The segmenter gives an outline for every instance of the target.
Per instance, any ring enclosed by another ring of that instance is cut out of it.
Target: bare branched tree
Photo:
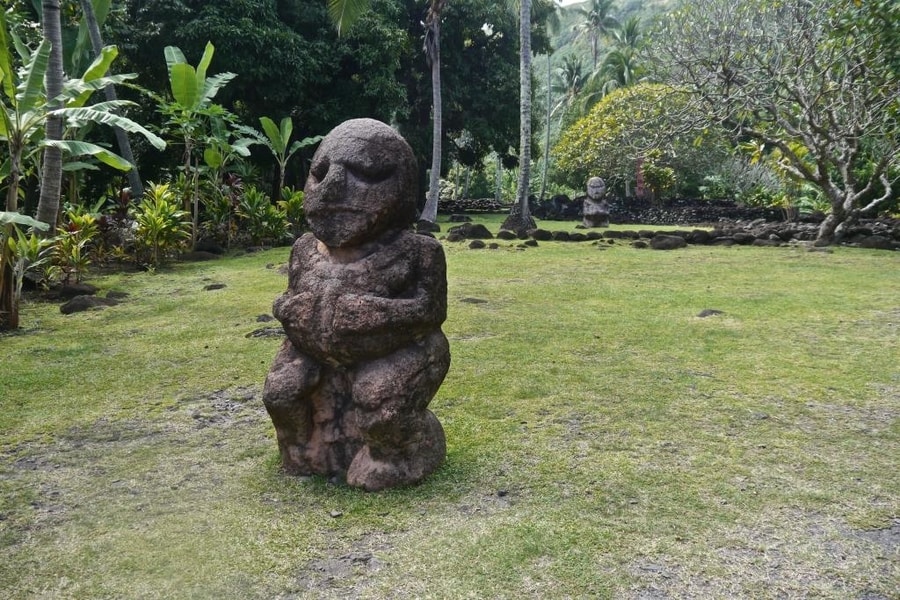
[[[782,154],[788,174],[819,187],[830,202],[830,212],[818,231],[818,244],[838,243],[859,218],[873,215],[893,197],[900,143],[900,78],[893,55],[886,47],[884,25],[891,28],[869,14],[873,5],[900,14],[895,2],[876,0],[869,4],[845,0],[783,0],[692,0],[670,14],[657,36],[652,55],[659,59],[659,74],[673,84],[687,90],[715,124],[725,126],[741,139],[751,139]]]

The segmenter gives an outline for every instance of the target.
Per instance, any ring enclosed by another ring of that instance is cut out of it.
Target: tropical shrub
[[[630,87],[617,89],[608,94],[592,108],[589,114],[564,131],[552,152],[560,182],[581,190],[590,176],[604,177],[610,186],[634,182],[636,177],[636,164],[654,150],[659,153],[654,162],[657,166],[672,168],[675,180],[697,180],[714,171],[715,165],[729,156],[729,146],[721,132],[711,130],[691,131],[689,127],[690,117],[686,96],[674,88],[658,84],[641,83]]]
[[[284,214],[286,219],[289,224],[290,232],[294,239],[298,238],[302,233],[306,225],[304,205],[304,192],[301,190],[293,190],[287,186],[282,189],[282,199],[278,201],[277,206]]]
[[[133,217],[135,222],[135,243],[138,262],[155,269],[162,264],[166,259],[184,248],[191,234],[190,214],[180,209],[178,201],[170,185],[166,183],[158,184],[150,183],[146,189],[144,197],[134,211]]]
[[[49,226],[32,218],[13,211],[0,211],[0,330],[13,330],[18,328],[19,324],[18,306],[25,266],[19,264],[20,251],[17,246],[19,242],[21,233],[20,226],[27,226],[34,229],[47,230]]]
[[[237,213],[240,219],[241,229],[247,233],[252,244],[259,245],[266,243],[279,244],[284,242],[288,231],[288,221],[284,213],[271,203],[269,197],[257,188],[251,186],[246,189],[238,204]]]

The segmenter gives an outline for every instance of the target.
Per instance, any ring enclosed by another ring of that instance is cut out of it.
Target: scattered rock
[[[544,241],[548,241],[552,239],[553,235],[551,231],[543,229],[538,228],[536,229],[529,230],[528,234],[535,240]]]
[[[217,283],[213,284],[209,284],[205,286],[204,286],[203,290],[206,291],[212,291],[227,288],[226,284],[222,283]]]
[[[483,299],[470,297],[466,297],[459,300],[464,303],[477,304],[481,304],[486,303],[489,301]]]
[[[60,312],[67,315],[73,313],[86,311],[95,308],[100,308],[117,305],[118,301],[113,298],[107,298],[85,295],[80,295],[71,299],[60,307]]]
[[[725,314],[722,310],[714,309],[704,309],[697,314],[697,318],[704,318],[712,316]]]
[[[439,224],[424,219],[420,219],[416,224],[416,231],[422,233],[422,232],[433,233],[440,232],[441,228]]]
[[[55,296],[63,300],[73,299],[78,296],[92,296],[96,294],[99,289],[94,286],[86,283],[82,283],[78,283],[68,284],[60,286],[55,292]]]
[[[468,247],[471,249],[484,249],[486,246],[485,242],[480,239],[477,239],[470,242]]]
[[[246,338],[264,338],[283,337],[286,335],[283,327],[277,326],[279,327],[266,327],[255,330],[245,335]]]
[[[656,235],[651,239],[649,244],[652,249],[659,250],[670,250],[683,248],[687,246],[687,242],[683,237],[675,235]]]
[[[485,225],[474,223],[464,223],[450,229],[448,233],[448,240],[450,235],[457,235],[461,237],[461,239],[493,239],[494,236],[490,232]]]

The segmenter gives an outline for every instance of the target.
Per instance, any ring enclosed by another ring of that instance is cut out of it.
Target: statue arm
[[[334,329],[340,331],[362,332],[392,329],[430,329],[440,325],[446,318],[446,296],[447,292],[446,277],[446,264],[443,251],[439,243],[427,245],[422,251],[422,258],[414,275],[417,280],[411,283],[408,295],[390,298],[366,294],[348,294],[341,297],[335,306],[334,319]]]

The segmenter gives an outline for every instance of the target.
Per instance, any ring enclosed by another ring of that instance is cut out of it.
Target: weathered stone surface
[[[463,239],[491,239],[494,237],[484,224],[474,223],[467,222],[457,226],[452,227],[448,232],[449,235],[457,234]]]
[[[551,231],[545,229],[537,228],[529,231],[529,236],[536,240],[541,241],[547,241],[551,240],[553,235]]]
[[[410,232],[416,213],[416,169],[414,155],[404,140],[387,125],[370,119],[347,120],[327,135],[314,155],[305,189],[306,210],[311,232],[296,240],[290,257],[288,290],[274,302],[273,313],[288,334],[266,378],[263,400],[275,426],[283,467],[288,473],[300,475],[319,474],[346,480],[348,484],[372,491],[421,481],[441,464],[447,451],[442,425],[427,407],[450,368],[449,344],[441,329],[447,310],[446,264],[441,244],[432,237]]]
[[[687,243],[683,237],[675,235],[656,235],[650,240],[649,244],[652,249],[661,250],[672,250],[686,247]]]
[[[858,242],[859,246],[862,248],[888,250],[897,249],[898,244],[887,237],[880,235],[870,235],[862,237]]]
[[[118,300],[111,298],[107,298],[89,295],[80,295],[72,298],[64,304],[60,306],[60,312],[66,315],[89,310],[95,308],[101,308],[109,306],[113,306],[118,304]]]
[[[587,187],[587,197],[584,199],[582,209],[582,225],[587,228],[600,227],[608,227],[610,223],[610,209],[609,204],[605,197],[606,193],[606,183],[599,177],[592,177],[588,180]]]
[[[60,286],[56,291],[55,296],[61,299],[73,299],[79,296],[92,296],[96,294],[99,289],[90,284],[80,282],[78,283],[73,283]]]

